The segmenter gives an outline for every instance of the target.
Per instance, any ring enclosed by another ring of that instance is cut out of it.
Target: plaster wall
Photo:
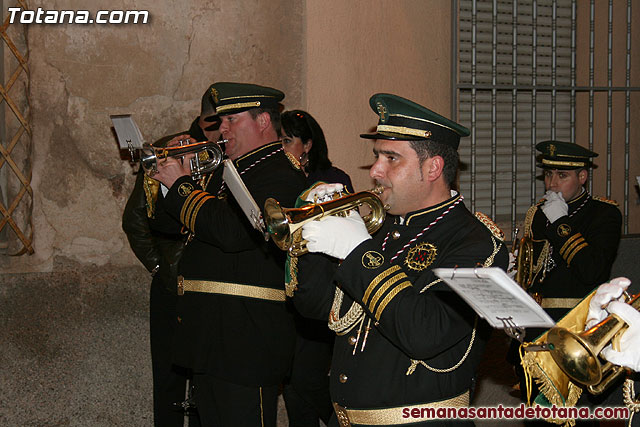
[[[404,96],[450,118],[451,105],[451,3],[438,0],[355,0],[346,2],[338,0],[317,1],[307,0],[305,17],[306,29],[305,45],[306,49],[305,77],[303,81],[306,107],[316,118],[325,131],[331,161],[351,175],[356,191],[371,188],[372,182],[368,175],[368,166],[373,163],[372,143],[358,137],[377,125],[378,118],[368,105],[370,96],[378,92],[388,92]]]

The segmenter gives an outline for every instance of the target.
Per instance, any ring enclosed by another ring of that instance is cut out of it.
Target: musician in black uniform
[[[285,305],[283,282],[284,253],[252,227],[222,179],[222,168],[217,169],[203,191],[198,189],[189,176],[187,166],[171,158],[159,166],[158,179],[169,188],[168,194],[158,202],[158,212],[153,226],[159,229],[171,229],[184,225],[191,233],[178,268],[178,325],[174,347],[175,364],[193,369],[197,409],[203,426],[275,426],[278,387],[289,370],[294,347],[295,331],[291,316]],[[221,123],[220,131],[226,140],[225,151],[236,167],[249,191],[260,207],[269,196],[291,206],[305,185],[305,176],[285,157],[279,137],[280,127],[279,103],[284,97],[283,93],[272,88],[240,83],[215,83],[210,90]]]
[[[438,267],[508,266],[508,255],[496,226],[484,216],[484,224],[466,209],[461,195],[453,190],[457,172],[459,138],[470,134],[466,128],[406,99],[391,94],[376,94],[370,100],[371,107],[379,115],[378,132],[361,136],[375,141],[373,149],[376,159],[369,175],[385,189],[380,199],[389,206],[387,218],[381,230],[371,239],[360,216],[355,214],[345,217],[334,216],[304,224],[303,233],[310,251],[321,253],[300,256],[298,262],[298,288],[294,296],[295,305],[304,315],[328,320],[330,329],[337,333],[331,371],[331,393],[336,413],[329,425],[393,425],[408,422],[426,422],[421,418],[412,418],[410,407],[459,407],[468,405],[476,369],[484,349],[488,327],[463,300],[432,272]],[[339,267],[334,267],[327,256],[343,259]],[[433,425],[446,425],[448,420],[439,420]]]
[[[584,187],[594,158],[598,154],[576,144],[558,141],[547,141],[536,144],[536,149],[541,152],[538,166],[543,169],[545,188],[546,192],[543,199],[529,209],[525,217],[524,235],[533,241],[533,256],[529,292],[554,320],[559,320],[596,287],[609,279],[611,268],[616,256],[621,232],[621,214],[615,202],[590,195]],[[522,401],[527,401],[525,380],[518,354],[519,342],[513,341],[507,359],[514,364],[520,380],[519,387]],[[584,392],[577,406],[599,405],[607,394],[595,397]],[[533,328],[526,331],[526,341],[534,341],[545,330]],[[579,425],[591,425],[590,421],[580,420]],[[538,395],[535,390],[531,396]]]
[[[150,338],[153,382],[154,422],[155,427],[175,427],[184,425],[184,414],[173,405],[184,400],[186,383],[188,372],[173,365],[171,349],[173,334],[177,324],[176,315],[176,290],[177,264],[183,248],[185,236],[179,233],[166,234],[153,231],[150,227],[149,218],[154,218],[157,195],[160,190],[159,181],[147,176],[141,168],[138,173],[133,191],[128,200],[123,214],[122,225],[134,254],[153,276],[150,289]],[[204,120],[216,115],[208,87],[202,98],[200,115],[195,118],[188,130],[161,138],[151,145],[158,147],[163,147],[175,139],[192,142],[207,141],[215,141],[219,138],[218,123]],[[191,427],[198,426],[197,417],[190,417],[189,422]]]
[[[576,144],[557,141],[545,141],[536,145],[536,149],[541,152],[539,167],[543,169],[546,193],[543,199],[528,210],[525,220],[524,232],[531,237],[534,243],[533,271],[534,277],[530,291],[554,320],[558,320],[598,285],[608,280],[616,255],[621,233],[621,214],[615,202],[592,196],[584,188],[592,163],[590,159],[598,155]],[[529,332],[527,338],[535,338]]]

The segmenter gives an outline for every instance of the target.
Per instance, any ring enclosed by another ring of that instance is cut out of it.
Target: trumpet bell
[[[624,332],[628,326],[617,316],[612,314],[596,325],[581,333],[575,333],[563,328],[553,327],[547,337],[548,348],[553,359],[566,375],[576,382],[587,386],[590,393],[595,394],[600,394],[619,377],[627,371],[624,367],[616,366],[608,362],[604,363],[600,360],[599,355],[603,348],[613,341],[616,336]],[[640,310],[640,293],[628,302],[636,310]]]
[[[556,364],[574,381],[588,386],[598,384],[602,379],[603,374],[600,363],[597,356],[594,351],[593,337],[593,333],[581,336],[563,328],[552,328],[549,333],[547,339],[549,350]]]
[[[143,169],[147,175],[153,177],[158,171],[157,167],[158,161],[170,157],[183,157],[189,154],[194,154],[194,156],[190,161],[191,176],[195,179],[199,179],[204,175],[213,171],[221,164],[224,158],[224,154],[222,149],[218,143],[207,141],[190,144],[168,147],[155,147],[150,145],[143,147],[141,157],[141,162]]]
[[[351,210],[367,204],[372,212],[363,218],[369,234],[376,232],[382,225],[386,216],[385,207],[377,194],[381,193],[382,189],[376,189],[369,191],[364,191],[341,197],[322,203],[314,203],[298,208],[282,208],[278,202],[272,198],[267,199],[264,206],[266,227],[274,242],[280,249],[289,251],[292,256],[299,256],[307,253],[306,243],[301,237],[301,229],[304,224],[313,220],[319,220],[327,216],[347,214]]]

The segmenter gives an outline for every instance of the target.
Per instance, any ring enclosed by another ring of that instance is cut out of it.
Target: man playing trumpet
[[[380,116],[376,133],[361,136],[374,141],[375,162],[370,170],[370,177],[385,188],[380,197],[389,208],[385,223],[377,234],[370,236],[361,217],[356,214],[345,217],[334,216],[304,224],[302,234],[311,253],[298,259],[298,288],[294,295],[294,302],[303,315],[328,321],[330,328],[337,334],[331,369],[330,388],[336,414],[329,426],[417,424],[424,423],[426,418],[414,418],[410,409],[468,406],[476,369],[484,348],[486,325],[463,300],[432,272],[436,267],[508,266],[508,256],[501,239],[492,234],[490,220],[483,224],[465,208],[460,194],[453,190],[458,166],[458,148],[460,137],[470,135],[466,128],[406,99],[391,94],[377,94],[370,98],[370,107]],[[338,267],[325,255],[343,260]]]

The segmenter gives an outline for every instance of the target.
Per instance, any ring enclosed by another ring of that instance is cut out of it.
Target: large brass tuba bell
[[[589,329],[579,334],[574,333],[564,328],[555,327],[550,330],[547,337],[548,348],[556,364],[575,382],[585,385],[591,394],[600,394],[613,382],[626,371],[626,368],[614,365],[609,362],[602,364],[598,356],[602,349],[606,346],[617,336],[625,331],[628,327],[625,322],[613,313],[601,322]],[[628,303],[635,309],[640,311],[640,293]]]
[[[350,211],[364,205],[368,205],[372,212],[363,218],[367,227],[367,231],[371,234],[378,230],[382,225],[386,214],[384,205],[378,196],[383,190],[381,186],[372,190],[359,192],[341,197],[322,203],[314,203],[298,208],[282,208],[276,200],[272,198],[267,199],[264,206],[266,227],[273,240],[280,249],[289,251],[292,256],[299,256],[307,253],[306,242],[301,239],[301,229],[304,224],[314,220],[318,220],[328,216],[346,214]]]
[[[196,154],[190,160],[190,164],[191,176],[195,179],[200,179],[203,175],[211,172],[217,168],[222,162],[224,157],[224,153],[218,142],[205,141],[183,145],[167,147],[156,147],[149,145],[142,148],[141,159],[141,163],[144,170],[148,176],[153,177],[157,171],[157,165],[158,161],[170,157],[183,157],[191,153]]]

